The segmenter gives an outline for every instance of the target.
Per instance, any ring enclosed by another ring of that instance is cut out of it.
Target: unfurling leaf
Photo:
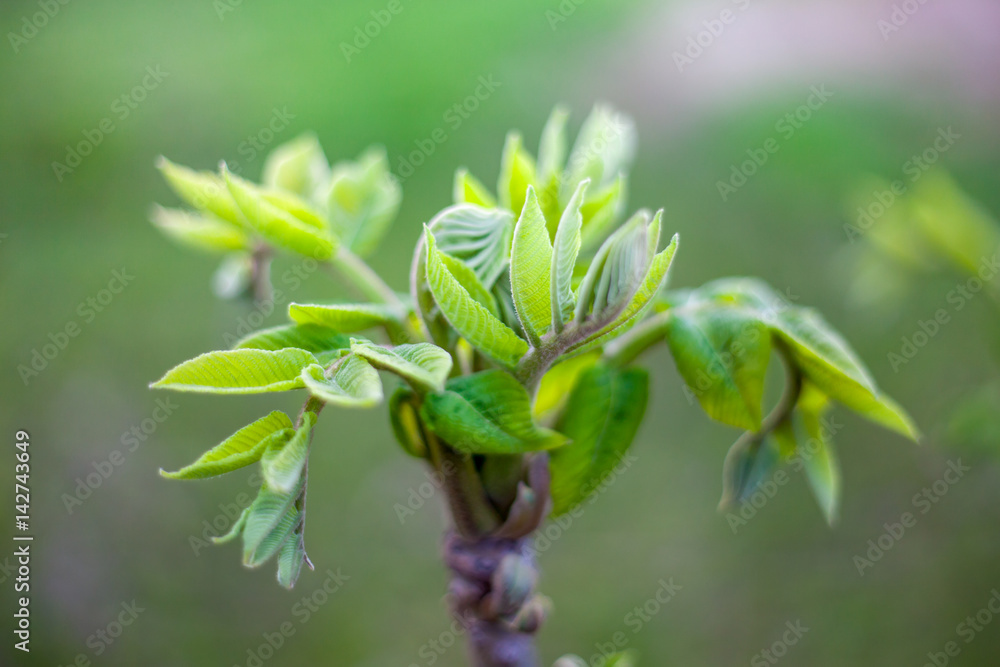
[[[627,171],[634,156],[636,140],[634,124],[629,117],[605,105],[596,105],[583,124],[566,165],[567,178],[564,184],[564,193],[567,197],[584,178],[590,178],[597,189],[612,183],[622,173]]]
[[[455,204],[467,203],[490,209],[496,207],[496,200],[483,184],[473,176],[465,168],[461,168],[456,171],[453,188],[453,200]]]
[[[590,495],[622,460],[634,438],[644,415],[648,399],[649,374],[643,369],[631,368],[620,371],[599,363],[588,368],[579,376],[566,405],[558,429],[570,440],[569,444],[552,452],[549,459],[552,478],[551,491],[554,503],[553,512],[557,516],[570,510]]]
[[[552,312],[550,282],[550,272],[553,252],[544,217],[539,207],[534,190],[529,186],[526,199],[514,232],[510,265],[510,278],[513,300],[519,319],[529,339],[537,347],[542,336],[551,328]]]
[[[471,344],[505,365],[513,367],[528,349],[528,345],[511,330],[474,299],[470,295],[447,269],[435,242],[435,237],[425,227],[426,259],[426,277],[427,283],[442,313],[455,330]]]
[[[577,323],[582,323],[588,314],[591,320],[609,324],[627,307],[627,302],[639,287],[648,270],[651,257],[649,252],[650,220],[648,212],[640,211],[606,240],[595,257],[577,291],[575,317]]]
[[[373,407],[382,401],[383,397],[382,385],[377,372],[365,359],[354,355],[350,355],[337,362],[332,378],[328,378],[322,366],[314,365],[305,369],[302,374],[302,380],[312,395],[330,404],[351,408],[362,408]]]
[[[292,320],[301,324],[315,324],[344,333],[353,333],[390,323],[402,318],[402,314],[390,306],[381,304],[305,304],[293,303],[289,305],[288,314]]]
[[[212,216],[191,213],[177,209],[168,209],[156,205],[151,215],[152,223],[169,237],[196,249],[214,252],[226,252],[249,249],[249,238],[237,227]]]
[[[736,307],[721,308],[691,306],[672,310],[666,326],[667,341],[680,373],[694,396],[712,418],[727,424],[753,431],[760,429],[764,381],[770,354],[770,335],[766,325],[750,310]]]
[[[829,401],[820,391],[806,383],[798,403],[798,410],[807,438],[805,444],[799,446],[797,450],[811,488],[828,524],[832,526],[837,521],[841,486],[841,474],[833,445],[822,419],[829,408]]]
[[[485,208],[471,204],[458,204],[445,209],[429,222],[428,226],[433,234],[438,250],[452,257],[460,259],[474,271],[485,288],[491,289],[508,264],[510,253],[514,223],[514,216],[506,210]]]
[[[557,227],[552,250],[551,273],[551,292],[552,322],[556,332],[561,331],[565,323],[571,318],[575,304],[575,298],[572,288],[572,281],[574,269],[581,247],[581,237],[582,217],[580,210],[590,181],[586,179],[580,183],[563,212]]]
[[[535,186],[535,165],[533,160],[524,148],[520,134],[512,132],[507,135],[501,161],[501,166],[497,189],[499,202],[501,208],[517,213],[523,209],[527,191],[529,185]]]
[[[598,189],[593,189],[581,207],[582,225],[582,248],[586,250],[598,245],[614,228],[617,221],[624,212],[627,196],[627,178],[623,173],[611,183]]]
[[[317,418],[316,413],[306,411],[301,418],[301,424],[292,437],[278,442],[271,442],[262,454],[261,465],[266,484],[275,491],[281,493],[291,492],[298,484],[308,456],[310,437]]]
[[[256,498],[249,508],[249,512],[242,532],[244,549],[243,562],[248,567],[257,567],[275,555],[285,542],[295,531],[301,520],[300,512],[293,506],[302,486],[301,479],[299,486],[287,493],[274,490],[265,483],[261,488]]]
[[[174,367],[150,387],[192,392],[231,394],[242,394],[283,391],[304,387],[300,375],[302,369],[318,361],[309,351],[293,348],[287,348],[275,351],[248,349],[208,352]]]
[[[161,156],[157,164],[171,188],[187,203],[200,211],[209,213],[234,225],[243,226],[245,222],[236,203],[230,193],[224,181],[217,175],[210,172],[197,172],[188,168],[175,164]]]
[[[447,351],[429,343],[405,344],[389,349],[364,340],[351,340],[351,350],[353,354],[363,358],[376,368],[392,372],[425,391],[442,391],[452,367],[452,357]]]
[[[461,452],[484,454],[512,454],[556,448],[566,443],[566,439],[561,434],[535,425],[531,412],[531,401],[524,387],[512,376],[502,370],[491,370],[451,379],[444,393],[426,395],[421,411],[424,422],[444,441]]]
[[[301,572],[302,567],[307,559],[300,527],[294,531],[281,548],[278,558],[278,566],[277,579],[280,585],[289,590],[293,588]]]
[[[271,151],[264,163],[262,182],[268,186],[285,190],[310,199],[320,186],[329,180],[329,164],[315,135],[308,133],[281,145]]]
[[[397,213],[402,197],[402,190],[397,180],[391,175],[384,148],[370,148],[355,162],[344,162],[334,165],[328,198],[328,209],[333,228],[346,247],[363,257],[371,254],[381,241]]]
[[[249,225],[258,233],[270,242],[298,253],[322,261],[330,258],[336,249],[336,240],[328,232],[300,219],[267,199],[258,187],[229,172],[223,164],[222,173],[229,191]]]
[[[160,471],[162,476],[173,479],[199,479],[224,474],[251,464],[259,460],[265,450],[269,445],[287,440],[293,433],[291,420],[283,412],[275,411],[268,415],[242,428],[221,443],[204,454],[193,463],[175,472]]]
[[[389,414],[394,434],[398,442],[405,452],[417,458],[426,458],[428,451],[427,445],[419,417],[419,404],[415,393],[406,386],[399,386],[390,398],[389,407]]]

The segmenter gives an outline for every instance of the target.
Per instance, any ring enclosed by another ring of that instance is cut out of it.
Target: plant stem
[[[632,362],[650,347],[663,339],[665,327],[671,315],[671,311],[667,310],[657,314],[636,326],[630,331],[608,344],[605,349],[604,358],[607,363],[616,367],[622,367]]]

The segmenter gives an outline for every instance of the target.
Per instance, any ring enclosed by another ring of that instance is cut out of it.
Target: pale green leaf
[[[623,370],[613,369],[603,364],[598,364],[585,369],[573,387],[558,428],[571,442],[550,454],[551,488],[554,515],[564,514],[588,497],[621,461],[634,438],[644,415],[648,399],[649,374],[644,369],[632,368]]]
[[[324,230],[314,227],[268,201],[256,186],[231,173],[223,165],[222,173],[230,193],[251,227],[267,240],[277,245],[321,261],[330,258],[336,249],[336,239]]]
[[[501,208],[517,213],[523,209],[527,191],[529,185],[535,185],[535,165],[533,160],[524,148],[520,134],[516,132],[511,132],[507,135],[502,156],[500,174],[497,188],[499,203]]]
[[[581,238],[582,216],[579,210],[586,195],[586,189],[591,181],[584,179],[573,194],[560,219],[555,236],[552,251],[551,291],[552,319],[556,333],[561,331],[565,323],[572,315],[575,304],[575,298],[572,288],[572,277],[581,246]]]
[[[238,206],[229,192],[224,181],[217,175],[210,172],[198,172],[174,163],[161,156],[156,164],[170,186],[179,197],[198,210],[210,213],[223,220],[242,227],[245,223]]]
[[[803,388],[802,396],[798,404],[802,421],[808,440],[798,447],[799,456],[811,488],[828,524],[832,526],[836,523],[838,516],[839,499],[842,484],[840,470],[833,446],[822,420],[828,408],[828,402],[821,392],[807,383]]]
[[[764,380],[770,355],[770,336],[766,325],[757,318],[753,311],[744,308],[701,306],[673,310],[666,326],[667,342],[682,377],[703,408],[712,418],[729,425],[754,431],[760,428]]]
[[[246,250],[249,246],[249,239],[240,229],[213,216],[191,213],[177,209],[169,209],[157,206],[152,211],[151,218],[154,225],[165,234],[181,243],[194,248],[214,252],[228,252],[238,250]]]
[[[292,320],[301,324],[317,324],[344,333],[351,333],[383,325],[400,319],[401,315],[390,306],[381,304],[305,304],[293,303],[289,305],[288,314]]]
[[[490,313],[499,318],[499,311],[496,297],[483,285],[478,276],[464,261],[442,252],[440,256],[446,268],[459,283],[463,287],[467,290],[472,298],[486,308]]]
[[[623,173],[611,183],[598,189],[593,189],[581,207],[582,224],[581,239],[583,250],[588,249],[598,244],[609,234],[624,211],[626,202],[627,190],[627,178]]]
[[[309,226],[325,232],[329,229],[329,225],[323,213],[311,204],[296,194],[273,188],[260,188],[258,191],[263,200],[277,208],[290,214],[299,221]]]
[[[162,476],[173,479],[199,479],[224,474],[251,464],[260,459],[267,446],[276,442],[282,442],[292,435],[292,423],[288,416],[278,410],[242,428],[218,445],[205,453],[193,463],[175,472],[159,471]]]
[[[510,212],[499,209],[490,209],[470,204],[459,204],[444,209],[428,223],[440,251],[465,262],[476,274],[486,289],[491,289],[499,276],[504,272],[509,260],[514,224],[514,218]]]
[[[496,208],[496,200],[481,182],[473,176],[464,168],[459,168],[455,174],[453,189],[453,200],[455,204],[468,203],[487,208]]]
[[[248,567],[257,567],[265,562],[276,553],[297,528],[301,520],[300,512],[293,506],[301,490],[301,480],[299,486],[291,492],[283,493],[269,488],[267,484],[262,485],[257,497],[251,505],[243,530],[243,563]]]
[[[249,349],[208,352],[176,366],[150,386],[188,392],[242,394],[281,391],[301,388],[303,383],[299,376],[303,368],[318,361],[309,351],[293,348],[274,351]]]
[[[240,515],[226,534],[211,538],[212,542],[217,545],[228,543],[241,535],[247,519],[249,515],[249,508],[244,508]]]
[[[334,165],[328,198],[328,211],[333,228],[345,245],[361,257],[368,256],[379,244],[397,214],[402,197],[401,187],[390,171],[385,151],[381,147],[368,149],[356,162],[344,162]]]
[[[329,164],[315,135],[307,133],[279,146],[269,153],[263,167],[263,183],[271,187],[278,188],[309,198],[313,196],[321,184],[329,180]]]
[[[403,344],[390,349],[367,341],[351,340],[351,352],[365,359],[374,367],[395,373],[416,386],[427,391],[441,391],[451,370],[453,362],[451,355],[444,349],[429,343]]]
[[[474,299],[469,294],[448,271],[436,247],[434,236],[425,227],[426,259],[426,277],[428,285],[442,313],[459,334],[468,340],[470,344],[486,353],[501,363],[513,367],[528,349],[528,344]]]
[[[428,447],[419,417],[420,401],[415,393],[407,387],[400,385],[389,399],[389,413],[391,425],[397,441],[406,453],[417,458],[426,458],[428,451]]]
[[[541,338],[551,328],[552,316],[550,273],[553,252],[544,218],[540,209],[534,190],[529,186],[523,209],[514,231],[510,267],[510,279],[514,304],[521,323],[529,339],[537,348]]]
[[[278,350],[291,347],[302,349],[316,354],[350,348],[350,338],[331,328],[317,324],[308,323],[306,324],[292,324],[280,325],[258,331],[237,341],[232,347],[236,349],[247,349]]]
[[[351,408],[366,408],[375,406],[383,400],[382,385],[376,370],[363,358],[350,354],[337,363],[332,377],[328,377],[326,371],[319,365],[310,366],[303,371],[302,376],[305,385],[312,395],[330,404]]]
[[[278,558],[278,564],[277,579],[280,585],[289,590],[293,588],[301,572],[303,564],[307,561],[300,527],[289,537],[281,548]]]
[[[298,484],[308,456],[311,433],[317,419],[316,412],[304,412],[301,420],[301,424],[295,431],[292,437],[281,441],[272,441],[265,450],[261,459],[261,466],[264,478],[268,486],[275,491],[281,493],[291,492]]]
[[[578,323],[583,321],[589,311],[592,320],[611,322],[627,307],[627,301],[642,283],[650,265],[649,248],[650,219],[648,212],[643,210],[638,212],[627,222],[606,240],[595,257],[577,291],[575,317]]]
[[[636,140],[636,134],[634,124],[630,118],[606,105],[598,104],[584,121],[566,165],[567,178],[564,184],[564,195],[568,196],[584,178],[590,178],[596,187],[602,187],[609,184],[622,173],[627,171],[634,156]]]
[[[562,172],[567,153],[566,126],[569,114],[568,110],[562,106],[556,106],[547,120],[542,132],[539,146],[538,159],[538,179],[540,185],[544,185]]]
[[[490,370],[452,379],[443,393],[426,395],[421,411],[425,423],[440,437],[451,446],[463,452],[486,454],[511,454],[555,448],[565,444],[565,438],[559,433],[537,426],[532,419],[530,398],[522,385],[505,371]]]

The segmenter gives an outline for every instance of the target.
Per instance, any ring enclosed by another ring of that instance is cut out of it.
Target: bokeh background
[[[373,142],[385,145],[393,167],[439,126],[448,137],[405,181],[401,217],[372,264],[399,288],[405,284],[408,253],[424,221],[449,202],[453,169],[464,164],[488,183],[496,178],[505,130],[520,128],[533,151],[547,113],[558,101],[571,105],[577,125],[595,101],[606,100],[635,117],[640,137],[629,206],[665,207],[667,226],[683,236],[671,284],[690,287],[723,275],[759,275],[799,303],[817,305],[856,346],[881,385],[912,411],[926,436],[920,447],[840,411],[838,443],[845,481],[841,522],[829,530],[798,473],[736,533],[717,511],[722,459],[736,432],[714,424],[686,399],[669,355],[657,351],[646,360],[656,369],[651,410],[634,449],[639,461],[555,538],[542,556],[543,589],[557,603],[539,639],[547,664],[566,651],[590,657],[622,630],[645,666],[768,664],[762,654],[797,620],[809,630],[780,660],[787,665],[921,665],[952,640],[962,649],[954,665],[994,665],[1000,663],[1000,618],[965,642],[956,626],[983,608],[1000,582],[1000,389],[997,385],[999,311],[987,297],[973,299],[908,362],[894,370],[888,360],[965,278],[947,271],[913,277],[888,301],[859,300],[853,257],[859,249],[843,229],[857,217],[844,200],[864,173],[901,179],[905,164],[950,126],[961,137],[939,158],[963,189],[994,213],[1000,212],[1000,7],[990,0],[901,4],[891,31],[894,3],[885,0],[704,2],[516,1],[493,3],[400,1],[402,10],[349,60],[342,47],[388,3],[210,0],[132,3],[92,0],[75,3],[3,1],[0,58],[0,312],[3,365],[0,383],[4,478],[12,487],[13,433],[25,428],[32,440],[33,651],[15,655],[8,630],[12,579],[5,568],[2,664],[94,665],[248,665],[266,635],[290,620],[296,631],[263,665],[429,666],[466,664],[441,600],[446,578],[437,556],[443,521],[437,496],[401,522],[395,509],[428,479],[414,460],[401,456],[380,413],[334,412],[320,422],[313,454],[307,546],[315,566],[290,594],[274,584],[273,567],[244,571],[235,546],[192,549],[191,538],[250,486],[240,473],[206,484],[167,482],[156,470],[179,466],[272,407],[295,411],[299,398],[170,396],[173,413],[128,452],[124,435],[153,416],[158,397],[146,385],[171,365],[222,344],[249,313],[248,305],[215,300],[209,287],[216,261],[172,245],[147,223],[150,203],[177,204],[153,166],[157,154],[203,169],[238,160],[243,176],[258,178],[266,149],[314,129],[331,159],[354,157]],[[773,135],[781,149],[725,202],[716,183]],[[907,510],[918,515],[916,524],[861,576],[854,560]],[[38,376],[24,382],[16,369],[72,321],[81,329]],[[57,175],[52,166],[107,117],[115,127],[71,172]],[[959,458],[970,469],[923,515],[912,500]],[[808,100],[811,85],[834,93],[791,137],[778,134],[774,124]],[[350,579],[304,623],[294,609],[337,568]],[[683,589],[635,633],[628,616],[670,578]],[[117,449],[125,459],[82,503],[67,507],[66,497]],[[500,84],[457,128],[444,114],[474,92],[482,76]],[[318,272],[293,290],[295,300],[339,298],[340,287]],[[143,611],[110,645],[91,638],[133,600]],[[115,101],[141,83],[150,67],[166,73],[123,118]],[[106,288],[116,269],[135,277],[97,313],[82,305]],[[674,61],[709,21],[719,33],[682,69]],[[4,542],[12,530],[11,490],[2,492]],[[259,151],[276,113],[288,120]],[[721,30],[713,23],[725,9],[733,19]]]

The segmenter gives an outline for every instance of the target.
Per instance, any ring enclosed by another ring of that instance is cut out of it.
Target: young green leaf
[[[534,423],[531,412],[531,401],[524,387],[512,376],[502,370],[490,370],[452,379],[443,393],[426,395],[421,411],[424,422],[440,437],[451,446],[465,452],[485,454],[510,454],[556,448],[566,443],[565,437],[558,433],[538,426]]]
[[[779,438],[768,436],[747,431],[732,446],[726,456],[723,467],[723,490],[719,505],[720,510],[732,509],[743,503],[748,502],[759,486],[772,476],[782,459]],[[790,421],[785,421],[776,430],[787,431],[794,442],[794,430]]]
[[[248,349],[209,352],[187,361],[171,369],[159,380],[150,386],[154,388],[165,388],[177,391],[230,394],[242,394],[283,391],[304,387],[299,375],[304,367],[317,363],[315,356],[308,351],[294,348],[287,348],[275,351]]]
[[[523,209],[527,191],[529,185],[535,185],[535,164],[531,157],[523,147],[520,134],[511,131],[507,136],[502,156],[500,173],[497,189],[500,207],[516,213]]]
[[[618,370],[599,363],[586,369],[580,376],[573,388],[558,427],[570,441],[568,445],[551,452],[550,467],[552,478],[553,513],[558,516],[569,511],[589,496],[621,461],[634,438],[644,415],[648,399],[649,374],[644,369],[634,368]]]
[[[242,428],[221,443],[204,454],[193,463],[175,472],[159,471],[162,476],[172,479],[199,479],[224,474],[251,464],[260,459],[265,449],[272,444],[282,442],[293,435],[292,423],[288,416],[278,410]]]
[[[430,343],[405,344],[389,349],[364,340],[351,340],[351,350],[353,354],[363,358],[376,368],[392,372],[425,391],[440,391],[444,389],[445,382],[452,368],[452,357],[447,351]]]
[[[302,349],[316,354],[350,348],[349,337],[331,328],[317,324],[287,324],[261,330],[242,338],[233,345],[233,349],[245,349],[278,350],[291,347]]]
[[[226,252],[249,249],[249,239],[240,229],[213,216],[190,213],[179,209],[171,209],[155,206],[151,214],[151,219],[154,225],[165,234],[181,243],[199,250],[206,250],[212,252]]]
[[[277,581],[285,588],[291,590],[294,586],[301,572],[302,567],[307,559],[300,526],[286,541],[281,548],[278,559]]]
[[[487,208],[494,208],[497,204],[493,196],[480,181],[470,174],[466,168],[459,168],[455,174],[453,189],[453,200],[455,204],[469,203]]]
[[[301,220],[290,213],[267,200],[256,186],[233,174],[223,164],[222,174],[229,191],[243,215],[253,229],[270,242],[298,253],[323,261],[332,257],[336,249],[336,239],[327,232]]]
[[[297,195],[283,190],[272,188],[259,188],[259,194],[263,200],[293,216],[297,220],[311,227],[325,232],[329,230],[329,224],[324,215],[311,204]]]
[[[314,365],[307,368],[302,372],[303,382],[312,395],[330,404],[351,408],[366,408],[375,406],[383,400],[382,385],[376,370],[363,358],[353,355],[349,355],[338,362],[332,378],[328,378],[322,366]]]
[[[564,194],[567,196],[583,178],[590,178],[597,188],[610,184],[621,173],[627,171],[634,155],[636,139],[634,124],[630,118],[606,105],[597,104],[584,122],[567,163],[567,178],[564,184]]]
[[[419,416],[419,410],[420,404],[415,393],[407,387],[400,385],[389,399],[389,414],[392,428],[397,441],[405,452],[417,458],[425,458],[428,452],[428,448]]]
[[[841,488],[841,473],[834,449],[822,420],[829,407],[829,400],[816,388],[806,382],[798,403],[798,410],[808,439],[806,443],[798,447],[800,459],[812,490],[828,524],[832,526],[836,523],[838,516],[839,499]]]
[[[499,318],[500,314],[496,297],[482,283],[474,271],[464,261],[442,252],[440,256],[446,268],[463,288],[467,290],[472,298],[487,309],[490,313]]]
[[[569,112],[564,106],[556,106],[547,120],[542,132],[539,146],[538,159],[538,182],[543,188],[552,178],[558,178],[562,171],[566,158],[567,145],[565,133]]]
[[[667,342],[682,377],[705,411],[713,418],[729,425],[753,431],[760,429],[764,381],[770,354],[770,337],[767,327],[750,310],[734,307],[714,307],[706,305],[673,310],[666,326]]]
[[[307,198],[311,198],[321,184],[329,180],[329,163],[315,135],[310,132],[278,146],[268,154],[264,164],[262,182],[268,186],[285,190]]]
[[[301,521],[300,512],[293,506],[301,490],[301,481],[299,486],[290,493],[282,493],[268,487],[266,483],[261,488],[257,497],[251,505],[242,533],[244,550],[243,563],[248,567],[257,567],[271,558],[294,532]]]
[[[447,269],[436,246],[435,238],[425,226],[426,259],[426,281],[442,313],[452,326],[471,344],[505,365],[513,367],[528,349],[528,345],[511,330],[468,294]]]
[[[275,491],[281,493],[291,492],[298,484],[308,456],[311,433],[317,419],[316,412],[305,412],[302,417],[302,423],[291,438],[278,442],[272,441],[265,450],[261,458],[261,466],[264,478],[268,486]]]
[[[305,304],[293,303],[289,305],[288,314],[292,320],[301,324],[311,324],[318,325],[344,333],[352,333],[372,328],[396,321],[402,318],[402,314],[390,306],[382,304]]]
[[[575,304],[575,297],[572,288],[572,277],[581,246],[581,238],[582,216],[579,210],[586,196],[589,179],[584,179],[577,188],[563,212],[558,225],[553,244],[551,267],[551,299],[553,328],[556,332],[560,332],[565,324],[572,315]]]
[[[589,311],[591,320],[604,322],[609,325],[627,306],[627,300],[639,287],[648,270],[650,259],[648,251],[650,219],[648,212],[643,210],[638,212],[616,232],[610,236],[598,251],[577,291],[575,316],[576,322],[581,323]]]
[[[427,224],[434,236],[438,250],[452,257],[460,259],[474,271],[486,289],[491,289],[508,264],[510,254],[514,224],[513,214],[505,210],[485,208],[471,204],[459,204],[444,209]]]
[[[218,175],[208,172],[198,172],[174,163],[162,156],[158,159],[157,167],[178,196],[197,210],[210,213],[223,220],[241,227],[246,224],[236,203],[230,194],[224,182]]]
[[[623,174],[607,185],[594,190],[581,206],[582,226],[581,237],[582,247],[585,251],[600,243],[609,234],[624,211],[627,197],[627,177]]]
[[[402,196],[401,186],[390,171],[386,154],[383,148],[370,148],[355,162],[343,162],[334,166],[328,199],[328,209],[334,229],[345,245],[360,256],[365,257],[375,250],[397,214]]]
[[[510,279],[514,304],[524,330],[534,346],[538,347],[542,336],[551,328],[552,312],[550,282],[550,272],[553,252],[544,217],[539,207],[534,190],[529,185],[526,199],[514,232],[510,266]]]
[[[211,538],[213,544],[218,545],[228,543],[241,535],[247,519],[249,515],[249,508],[244,508],[240,515],[227,533],[221,536]]]

